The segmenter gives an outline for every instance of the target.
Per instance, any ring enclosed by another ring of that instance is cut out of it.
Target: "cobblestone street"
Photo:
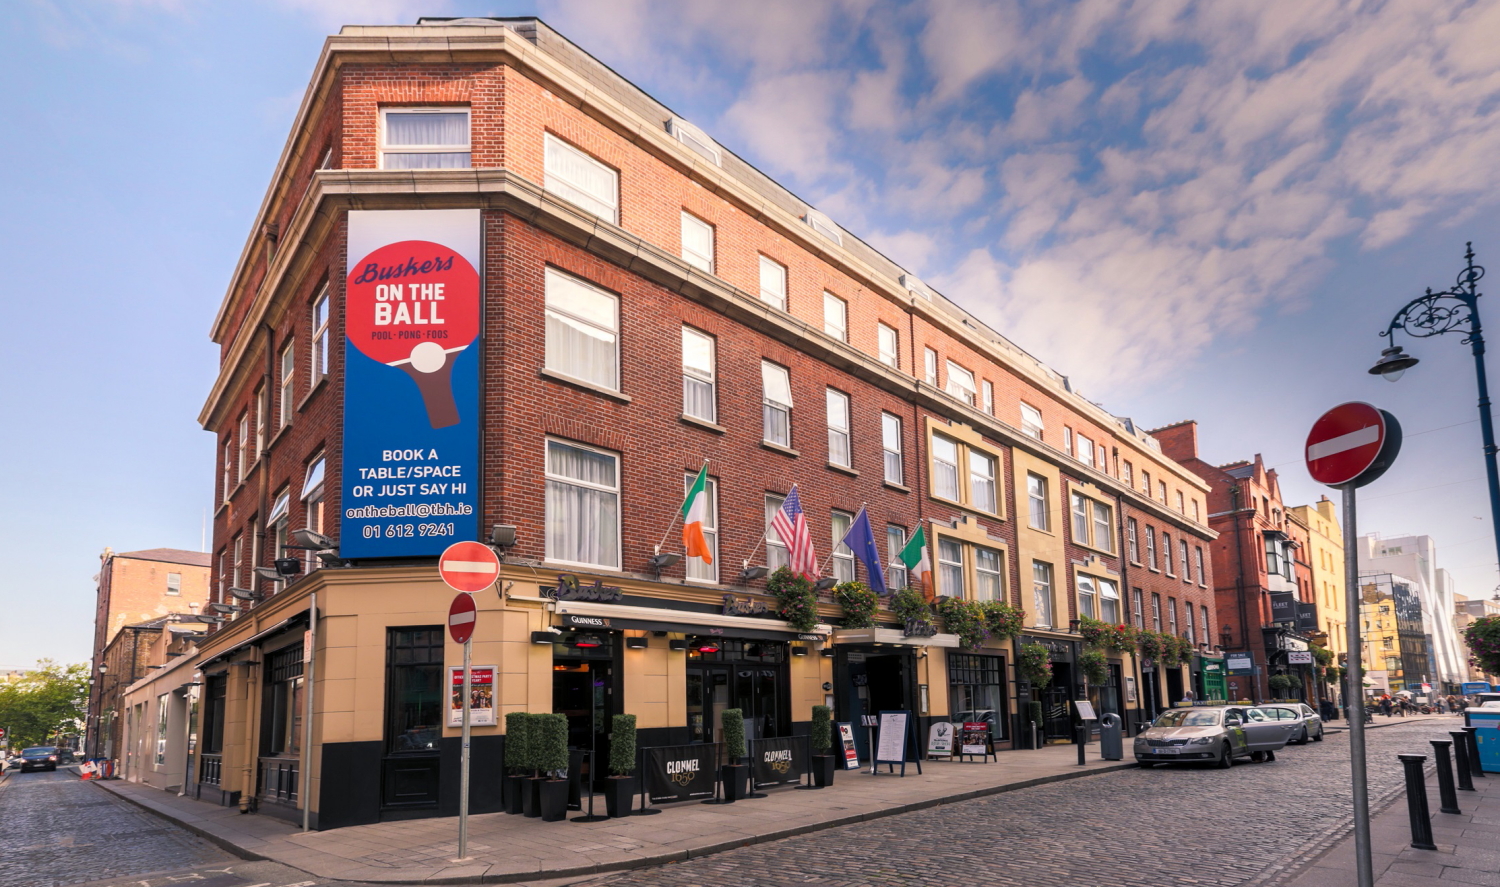
[[[696,860],[590,881],[591,887],[743,887],[972,884],[1041,887],[1188,884],[1227,887],[1276,883],[1288,867],[1325,849],[1349,827],[1351,798],[1347,733],[1330,733],[1325,742],[1287,748],[1270,764],[1239,763],[1230,771],[1184,766],[1124,771],[1057,783],[726,852]],[[1443,738],[1460,723],[1454,720],[1397,725],[1367,732],[1371,804],[1388,798],[1402,786],[1398,753],[1432,753],[1427,738]]]

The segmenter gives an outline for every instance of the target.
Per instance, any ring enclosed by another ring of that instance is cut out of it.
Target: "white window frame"
[[[967,599],[965,576],[964,553],[965,546],[962,541],[939,535],[937,539],[936,552],[939,593],[949,597],[960,599]],[[956,561],[949,556],[952,551],[957,551],[958,557]],[[953,587],[956,579],[957,589]]]
[[[975,377],[972,372],[951,360],[947,360],[946,365],[947,382],[945,392],[971,406],[976,405],[977,391]]]
[[[975,579],[975,601],[1005,601],[1004,580],[1004,556],[1002,550],[985,546],[974,546]],[[987,569],[983,566],[987,556],[993,556],[994,569]]]
[[[903,425],[900,417],[890,413],[882,412],[882,433],[883,477],[885,482],[904,486],[903,431]]]
[[[850,428],[851,409],[849,395],[834,388],[827,388],[825,398],[828,434],[828,463],[844,467],[852,467],[852,438]]]
[[[982,404],[982,408],[985,413],[993,416],[995,412],[994,385],[990,380],[986,379],[981,381]]]
[[[1088,499],[1078,492],[1072,492],[1070,499],[1070,524],[1075,543],[1086,545],[1090,544],[1090,537],[1091,517]]]
[[[544,186],[545,190],[613,224],[619,225],[620,183],[619,171],[603,163],[580,148],[548,132],[544,137]],[[610,183],[609,194],[595,193],[562,170],[563,160],[578,162],[605,176]]]
[[[1050,532],[1050,500],[1048,478],[1028,471],[1027,476],[1028,515],[1029,526],[1035,529]]]
[[[784,312],[788,310],[788,270],[786,266],[762,254],[759,258],[760,279],[760,296],[761,300]]]
[[[232,435],[226,435],[225,442],[223,446],[223,460],[222,483],[223,487],[222,500],[227,503],[232,495],[234,488],[232,473],[234,462],[234,448]]]
[[[967,470],[969,499],[968,503],[969,507],[991,514],[999,514],[999,499],[997,478],[999,461],[995,456],[969,447],[967,451]]]
[[[1156,532],[1154,527],[1148,525],[1146,528],[1146,543],[1147,559],[1146,564],[1148,568],[1154,571],[1159,571],[1159,566],[1157,548]]]
[[[888,590],[896,591],[909,586],[908,571],[900,556],[907,543],[906,529],[899,525],[887,524],[886,529],[886,539],[888,563],[886,577]]]
[[[294,340],[289,340],[282,349],[279,355],[279,392],[280,402],[278,412],[278,430],[291,424],[295,406],[294,399],[295,377],[295,359]]]
[[[469,162],[462,167],[445,167],[450,168],[472,168],[472,129],[473,123],[471,109],[466,106],[437,106],[433,107],[389,107],[380,109],[379,130],[379,160],[381,169],[388,169],[386,155],[441,154],[469,154]],[[461,113],[469,120],[465,128],[466,140],[463,144],[443,145],[390,145],[388,138],[388,119],[390,115],[450,114]],[[404,171],[408,168],[396,168]]]
[[[1170,577],[1176,578],[1176,552],[1173,546],[1170,534],[1164,531],[1161,534],[1162,560],[1163,573]]]
[[[832,221],[828,216],[815,210],[809,209],[803,217],[803,221],[819,234],[838,245],[842,246],[842,232]]]
[[[1174,637],[1178,636],[1177,602],[1175,598],[1169,596],[1168,601],[1168,633]]]
[[[1093,465],[1094,461],[1094,443],[1091,438],[1080,434],[1075,435],[1076,457],[1078,460],[1088,465]]]
[[[1195,628],[1194,609],[1191,602],[1184,602],[1183,613],[1184,619],[1183,624],[1185,636],[1190,643],[1197,644],[1197,634]]]
[[[936,351],[930,347],[924,347],[924,378],[927,384],[937,388],[939,383],[938,366],[938,355]]]
[[[1055,601],[1053,595],[1053,568],[1050,563],[1032,560],[1033,602],[1035,609],[1033,624],[1038,627],[1049,628],[1053,626],[1054,607]]]
[[[848,342],[848,306],[845,300],[826,290],[823,293],[823,304],[824,332],[840,341]]]
[[[685,578],[689,582],[717,584],[719,580],[719,505],[718,482],[714,477],[707,477],[705,486],[708,498],[708,506],[705,510],[703,533],[705,540],[708,544],[713,563],[705,563],[700,557],[686,557]],[[697,479],[697,473],[684,473],[684,496],[690,491]]]
[[[1113,522],[1114,510],[1112,506],[1093,500],[1091,512],[1093,541],[1093,547],[1114,554],[1114,545]]]
[[[265,451],[267,439],[266,434],[266,426],[269,395],[265,386],[257,388],[254,396],[255,400],[255,450],[257,461]]]
[[[763,406],[763,441],[777,445],[790,448],[792,441],[792,422],[791,418],[793,406],[790,390],[790,373],[788,368],[767,360],[762,360]],[[772,397],[773,379],[777,375],[785,380],[785,404]],[[772,437],[772,424],[771,420],[773,415],[780,415],[785,428],[783,439],[777,440]]]
[[[932,493],[934,497],[960,503],[959,472],[959,462],[962,456],[962,449],[957,440],[934,433],[932,449],[933,472],[932,483]],[[941,458],[939,441],[945,446],[952,446],[952,460]],[[951,480],[951,492],[946,487]]]
[[[773,515],[783,507],[786,497],[780,494],[766,493],[764,500],[764,514],[765,520],[764,541],[766,552],[766,566],[773,573],[779,566],[789,566],[790,562],[789,549],[781,539],[772,521]]]
[[[1038,440],[1043,439],[1045,428],[1041,411],[1021,401],[1020,405],[1021,421],[1021,429],[1024,434]]]
[[[1136,518],[1127,518],[1127,555],[1129,560],[1133,563],[1140,563],[1139,528]]]
[[[1200,586],[1206,586],[1204,555],[1203,546],[1199,545],[1195,547],[1196,572],[1197,582]]]
[[[551,534],[544,529],[545,558],[554,563],[619,569],[622,549],[622,529],[624,521],[621,490],[622,468],[620,454],[611,451],[570,440],[548,437],[544,441],[543,463],[544,473],[544,483],[558,483],[613,494],[615,498],[616,511],[614,549],[615,563],[594,563],[570,560],[553,555]],[[611,487],[552,473],[547,450],[556,445],[590,452],[611,458],[615,464],[615,485]],[[544,500],[544,527],[549,529],[553,522]]]
[[[289,541],[290,485],[281,488],[273,497],[273,503],[271,511],[267,518],[267,526],[272,532],[273,545],[272,549],[273,559],[278,559],[285,556],[286,546]]]
[[[1161,595],[1157,592],[1152,592],[1152,609],[1153,631],[1160,632],[1162,625],[1162,620]]]
[[[1192,578],[1189,545],[1186,539],[1180,535],[1178,541],[1181,564],[1181,577],[1185,583],[1192,583]]]
[[[329,291],[326,283],[320,293],[313,301],[311,312],[312,326],[312,345],[313,349],[309,390],[316,388],[320,381],[328,375],[329,369]]]
[[[307,468],[304,476],[300,498],[303,503],[304,527],[316,533],[322,533],[325,525],[324,507],[326,494],[326,462],[324,454],[320,452],[307,462]],[[322,562],[313,551],[306,552],[307,573],[321,568]]]
[[[722,167],[722,149],[717,143],[698,127],[674,116],[668,123],[669,133],[686,147],[715,165]]]
[[[1081,618],[1099,619],[1099,607],[1098,594],[1094,577],[1089,575],[1080,573],[1076,575],[1075,582],[1078,601],[1078,613]]]
[[[831,537],[831,574],[837,583],[853,581],[857,578],[854,554],[852,550],[842,543],[852,525],[855,515],[835,508],[831,513],[830,521]]]
[[[710,274],[715,274],[715,257],[716,243],[715,230],[713,225],[683,209],[681,213],[681,237],[682,257],[689,265]],[[689,234],[690,230],[707,237],[707,254],[690,244]]]
[[[1123,483],[1128,487],[1133,489],[1133,482],[1134,476],[1132,463],[1126,459],[1123,463],[1122,478]]]
[[[594,285],[583,279],[548,266],[545,272],[544,287],[545,310],[548,328],[544,333],[544,362],[548,370],[593,386],[614,391],[621,391],[620,344],[620,300],[617,295]],[[579,325],[595,332],[607,334],[612,342],[614,356],[610,367],[613,379],[595,379],[562,364],[567,350],[559,343],[553,343],[550,327],[554,318],[566,325]],[[554,304],[554,287],[575,286],[607,300],[611,308],[610,324],[606,326],[595,319],[577,314],[563,307],[560,300]]]
[[[1071,456],[1074,452],[1074,437],[1073,430],[1068,426],[1064,426],[1063,433],[1064,452]]]
[[[237,469],[236,474],[239,481],[243,481],[254,462],[254,457],[251,451],[253,440],[250,429],[250,414],[247,409],[239,417],[237,429],[238,450],[237,457]]]
[[[684,325],[682,331],[683,414],[712,423],[717,423],[716,369],[717,365],[716,338],[692,327]],[[690,366],[688,359],[689,349],[688,343],[690,339],[701,340],[707,344],[708,352],[708,366],[706,370],[701,367]],[[706,386],[709,404],[708,415],[701,415],[690,410],[689,390],[695,386]]]
[[[1177,505],[1179,512],[1185,516],[1187,512],[1186,509],[1185,496],[1182,490],[1176,491]]]
[[[899,348],[900,335],[898,330],[882,322],[877,322],[879,360],[884,364],[893,368],[900,369]]]
[[[1094,577],[1095,586],[1099,594],[1100,618],[1113,625],[1121,624],[1122,603],[1118,584],[1113,580],[1098,577]]]
[[[179,572],[168,572],[166,579],[166,595],[171,596],[180,596],[182,587],[182,574]]]
[[[1131,594],[1131,603],[1133,615],[1133,623],[1138,630],[1145,630],[1145,622],[1143,598],[1143,591],[1139,588],[1133,588]]]

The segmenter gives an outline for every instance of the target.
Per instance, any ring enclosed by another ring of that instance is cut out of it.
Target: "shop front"
[[[1079,681],[1076,663],[1079,642],[1076,638],[1056,637],[1037,634],[1020,636],[1017,641],[1018,645],[1039,644],[1048,651],[1051,668],[1051,681],[1044,687],[1039,689],[1026,682],[1021,682],[1018,687],[1018,698],[1023,706],[1029,702],[1041,703],[1040,724],[1026,724],[1026,730],[1033,731],[1035,744],[1062,744],[1076,741],[1075,720],[1072,703],[1074,699],[1085,698]]]
[[[866,716],[878,716],[881,711],[907,711],[912,713],[920,736],[924,736],[931,722],[938,719],[951,720],[956,709],[950,694],[948,664],[942,652],[958,647],[958,638],[950,634],[908,634],[905,630],[893,628],[838,629],[832,635],[834,675],[832,690],[836,720],[853,724],[856,746],[862,761],[870,760],[869,730],[859,728]]]

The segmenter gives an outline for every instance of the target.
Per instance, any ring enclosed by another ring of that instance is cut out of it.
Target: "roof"
[[[197,552],[167,548],[155,548],[138,551],[116,553],[113,557],[197,566],[208,568],[211,564],[211,555],[206,552]]]

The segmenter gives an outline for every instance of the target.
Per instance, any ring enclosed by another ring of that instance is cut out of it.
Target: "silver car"
[[[1162,713],[1147,730],[1134,738],[1134,752],[1137,762],[1145,769],[1160,763],[1210,763],[1224,769],[1231,767],[1235,758],[1249,757],[1255,760],[1274,760],[1274,752],[1284,746],[1291,734],[1290,728],[1261,711],[1238,706],[1215,706],[1172,709]]]
[[[1268,715],[1282,721],[1294,722],[1291,729],[1291,743],[1304,745],[1311,741],[1324,741],[1324,725],[1321,716],[1313,709],[1304,703],[1263,704],[1259,708]]]

